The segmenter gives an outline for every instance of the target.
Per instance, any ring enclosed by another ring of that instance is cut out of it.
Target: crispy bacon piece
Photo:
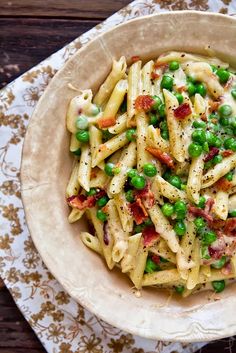
[[[202,121],[207,122],[208,121],[206,113],[203,113],[200,118],[201,118]]]
[[[234,152],[231,150],[225,150],[221,153],[223,157],[227,157],[232,155]]]
[[[214,199],[210,198],[208,198],[205,205],[204,211],[208,214],[210,213],[214,204]]]
[[[136,98],[135,103],[135,107],[138,111],[139,110],[149,111],[152,107],[154,103],[154,99],[149,95],[140,95]]]
[[[225,221],[218,219],[214,219],[212,223],[208,224],[211,229],[216,231],[222,229],[224,227],[225,223]]]
[[[154,193],[151,191],[150,187],[151,183],[149,182],[148,182],[145,187],[144,189],[136,191],[136,198],[138,198],[145,202],[147,205],[146,207],[149,209],[150,208],[154,205],[155,201]]]
[[[143,229],[142,234],[144,241],[144,246],[148,247],[154,245],[154,243],[158,240],[160,236],[159,233],[157,233],[154,226],[148,226]]]
[[[192,112],[190,105],[188,103],[184,103],[179,106],[179,107],[174,110],[174,116],[178,119],[183,119],[190,115]]]
[[[224,191],[228,191],[232,186],[232,182],[228,181],[225,177],[223,177],[217,181],[215,185],[217,188],[218,189]]]
[[[222,249],[217,249],[213,248],[210,246],[208,247],[209,255],[212,257],[210,258],[216,259],[216,260],[221,258],[224,252]]]
[[[116,118],[114,117],[104,117],[106,118],[100,117],[102,118],[98,119],[98,125],[100,129],[106,128],[112,126],[114,126],[116,123]]]
[[[162,152],[160,149],[151,147],[146,147],[146,150],[155,157],[162,163],[166,164],[169,168],[173,169],[174,167],[174,161],[171,156],[167,153],[166,152]]]
[[[211,223],[212,221],[213,223],[213,217],[204,210],[191,205],[189,205],[188,208],[189,213],[190,213],[195,216],[198,217],[203,217],[206,221]]]
[[[229,236],[236,236],[236,217],[231,217],[233,218],[229,218],[225,221],[224,232],[225,234]]]
[[[134,63],[140,60],[140,56],[136,55],[137,56],[132,56],[131,58],[131,62]]]
[[[151,73],[151,79],[154,80],[159,78],[160,76],[160,75],[153,71]]]
[[[218,108],[221,103],[220,101],[215,101],[209,100],[208,102],[210,107],[210,111],[213,112],[217,110],[218,110]]]
[[[168,69],[169,66],[168,63],[166,63],[160,62],[162,63],[157,62],[154,64],[154,68],[157,69],[162,69],[163,73],[164,72]]]
[[[205,156],[204,161],[205,162],[207,162],[211,160],[212,158],[213,160],[213,157],[219,154],[219,149],[215,147],[211,147],[209,153]]]
[[[103,190],[98,191],[95,195],[86,197],[86,196],[81,194],[79,195],[72,195],[72,196],[67,198],[67,202],[71,207],[76,208],[80,210],[85,210],[83,209],[94,207],[97,200],[103,196],[107,193]]]
[[[135,202],[131,203],[129,206],[132,214],[135,220],[135,221],[138,225],[142,223],[148,218],[148,214],[140,198],[137,198]]]
[[[160,262],[160,257],[157,255],[155,254],[151,256],[152,261],[158,265]]]

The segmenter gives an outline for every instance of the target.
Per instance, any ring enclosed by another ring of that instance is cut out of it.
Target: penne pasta
[[[189,270],[189,275],[187,281],[187,289],[192,290],[198,284],[198,280],[200,265],[200,243],[198,238],[195,238],[192,254],[192,258],[195,264],[195,266]]]
[[[193,202],[197,204],[198,204],[199,200],[201,185],[202,178],[204,166],[204,157],[202,156],[198,156],[200,157],[192,158],[192,159],[190,167],[189,172],[186,190],[189,199]]]
[[[140,86],[141,66],[141,61],[137,61],[130,67],[128,75],[128,82],[127,103],[127,112],[128,116],[127,123],[128,128],[130,126],[137,125],[134,121],[134,117],[136,113],[135,106],[135,101],[139,94],[140,90]]]
[[[87,191],[89,191],[90,187],[90,183],[91,165],[92,161],[90,148],[89,147],[88,145],[85,145],[81,147],[81,155],[78,172],[78,180],[80,185]]]
[[[163,284],[170,283],[180,280],[180,276],[177,270],[178,269],[170,269],[172,270],[167,270],[156,272],[151,273],[149,274],[145,274],[143,277],[142,286],[151,286],[159,284]]]
[[[74,167],[73,167],[71,175],[66,189],[66,196],[69,197],[73,195],[77,195],[80,189],[79,180],[78,180],[80,165],[76,159],[74,162]]]
[[[215,213],[220,219],[225,220],[227,219],[228,215],[229,196],[227,192],[223,191],[218,191],[215,197],[214,210]]]
[[[148,253],[148,251],[143,247],[143,243],[140,239],[139,246],[135,260],[134,268],[130,271],[129,275],[131,280],[137,289],[140,289],[142,285],[143,277],[144,272],[146,264]]]
[[[126,251],[126,253],[121,262],[121,268],[123,273],[126,273],[131,271],[134,270],[135,266],[136,257],[138,252],[140,241],[141,241],[142,233],[138,233],[138,234],[133,235],[128,238],[128,247]]]
[[[103,251],[99,241],[98,238],[87,232],[81,232],[80,235],[81,239],[85,245],[91,249],[96,252],[100,255],[103,256]]]
[[[122,226],[123,230],[126,232],[131,233],[133,229],[133,218],[130,209],[126,200],[124,192],[120,192],[120,193],[114,196],[114,200],[116,205],[119,216]]]
[[[180,199],[185,200],[187,200],[187,196],[185,192],[179,189],[172,185],[160,176],[157,176],[155,179],[159,186],[160,193],[165,197],[172,201],[176,201]]]
[[[116,124],[108,128],[108,131],[112,134],[118,134],[124,132],[127,128],[127,113],[124,113],[116,118]]]
[[[83,215],[85,211],[86,210],[80,210],[76,208],[72,208],[72,209],[68,217],[68,221],[69,223],[73,223],[79,220]]]

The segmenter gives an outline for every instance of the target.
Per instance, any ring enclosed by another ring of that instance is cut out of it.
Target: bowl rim
[[[85,308],[92,313],[111,325],[115,326],[133,335],[137,335],[149,339],[177,342],[203,342],[207,340],[215,340],[226,337],[228,335],[224,331],[220,331],[216,334],[215,332],[206,336],[205,333],[201,333],[200,337],[193,334],[192,335],[188,333],[188,337],[186,339],[180,338],[182,339],[175,338],[175,332],[168,332],[165,337],[161,337],[157,334],[148,330],[142,329],[138,331],[137,327],[130,328],[129,326],[125,324],[117,326],[117,323],[113,321],[112,316],[105,315],[102,309],[96,307],[96,309],[92,308],[90,301],[86,299],[86,295],[77,293],[76,296],[56,272],[56,269],[51,269],[46,258],[44,253],[40,251],[37,245],[37,236],[32,232],[31,223],[28,218],[28,211],[25,206],[27,197],[25,194],[24,184],[26,181],[25,174],[23,173],[25,166],[25,152],[29,135],[28,126],[26,132],[24,139],[21,155],[20,176],[21,196],[25,215],[26,223],[31,237],[37,250],[46,266],[63,288],[71,297],[74,300],[79,303]],[[224,14],[212,12],[206,12],[194,10],[183,10],[171,11],[165,10],[167,11],[137,17],[126,21],[115,26],[101,33],[100,33],[90,40],[75,52],[63,65],[55,74],[47,86],[42,95],[39,99],[29,122],[29,126],[37,112],[40,106],[41,101],[50,89],[51,84],[60,76],[67,65],[80,53],[86,50],[89,45],[97,40],[105,34],[108,33],[119,30],[119,28],[127,26],[128,24],[138,22],[151,17],[155,17],[159,18],[185,14],[192,15],[196,15],[202,17],[214,17],[226,20],[230,20],[236,23],[236,17],[233,15]],[[231,327],[230,335],[236,334],[236,321],[234,328]],[[198,327],[194,327],[194,329],[199,329]]]

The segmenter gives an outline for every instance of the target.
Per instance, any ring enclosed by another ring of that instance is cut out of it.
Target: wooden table
[[[129,0],[86,0],[48,0],[44,1],[40,0],[0,0],[0,88],[3,87],[22,73],[30,68],[72,40],[91,28],[130,2]],[[0,292],[0,353],[41,353],[45,351],[30,327],[16,306],[7,289],[3,286]],[[210,344],[202,350],[202,353],[211,353],[236,352],[236,344],[231,340],[223,340]]]

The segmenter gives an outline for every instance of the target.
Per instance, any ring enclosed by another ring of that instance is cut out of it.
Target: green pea
[[[197,121],[197,120],[193,122],[193,126],[194,128],[198,128],[205,129],[206,127],[206,123],[204,121],[200,120]]]
[[[178,62],[176,61],[171,61],[169,64],[169,69],[172,71],[178,70],[180,66]]]
[[[210,120],[213,119],[218,119],[219,118],[218,113],[214,112],[215,113],[212,113],[208,116]]]
[[[172,90],[173,86],[173,78],[171,76],[167,75],[163,75],[161,82],[161,88],[163,89]]]
[[[174,227],[174,231],[175,231],[177,235],[181,237],[182,236],[186,233],[186,227],[185,223],[181,220],[180,220],[176,222]]]
[[[188,150],[190,157],[194,158],[195,157],[199,157],[201,154],[203,150],[203,149],[199,144],[195,143],[191,143],[188,148]]]
[[[212,167],[213,164],[211,159],[210,161],[206,162],[204,165],[204,169],[208,169]]]
[[[206,198],[204,196],[200,196],[199,201],[197,206],[202,209],[204,209],[206,201]]]
[[[226,174],[225,177],[228,181],[232,181],[233,179],[233,174],[234,176],[233,172],[230,172]]]
[[[222,145],[222,140],[218,137],[215,138],[214,146],[218,148],[220,148]]]
[[[209,259],[211,258],[209,254],[209,251],[208,246],[202,246],[201,249],[201,258],[205,259]]]
[[[187,82],[196,83],[196,79],[192,76],[188,76],[187,78]]]
[[[203,229],[204,228],[206,224],[205,220],[201,217],[197,217],[196,219],[195,217],[194,223],[196,226],[197,230]]]
[[[131,141],[135,141],[136,139],[136,129],[130,128],[132,129],[128,129],[126,132],[126,136],[127,140],[131,142]]]
[[[93,104],[91,113],[92,113],[93,116],[95,116],[99,114],[100,110],[100,108],[95,104]]]
[[[219,119],[219,123],[223,126],[228,126],[229,124],[229,117],[222,117]]]
[[[214,156],[212,160],[212,163],[215,165],[219,163],[223,160],[223,157],[222,156],[218,154],[219,155]]]
[[[160,97],[156,95],[155,95],[153,96],[152,97],[153,101],[154,100],[153,106],[152,104],[152,109],[154,110],[158,110],[160,105],[162,104],[162,101]]]
[[[159,115],[162,119],[163,118],[166,116],[166,107],[164,103],[163,103],[159,106],[158,113],[159,111]]]
[[[236,150],[236,139],[232,137],[233,138],[228,138],[224,141],[224,145],[225,149],[229,149],[235,152]]]
[[[171,176],[171,171],[167,169],[163,174],[162,176],[165,180],[169,181],[169,179]]]
[[[102,130],[102,139],[106,141],[112,138],[114,135],[112,134],[107,130]]]
[[[150,163],[146,163],[143,167],[143,171],[146,176],[153,177],[157,174],[157,170],[155,166],[156,165],[154,165]]]
[[[216,269],[220,269],[226,264],[226,260],[227,260],[226,256],[222,256],[221,259],[218,260],[211,264],[211,268],[212,267]]]
[[[106,163],[105,166],[104,170],[107,175],[111,177],[114,176],[113,170],[115,166],[114,165],[113,163]]]
[[[181,186],[181,190],[186,190],[187,185],[182,183]]]
[[[226,83],[228,80],[230,76],[230,73],[226,70],[224,68],[220,68],[216,71],[216,75],[219,77],[220,83]]]
[[[80,156],[81,154],[81,148],[79,148],[71,153],[75,154],[73,155]]]
[[[165,140],[169,140],[169,134],[168,130],[162,130],[161,133],[161,137]]]
[[[214,281],[212,282],[212,286],[216,293],[218,293],[222,292],[225,288],[225,281],[223,280],[219,280],[221,281]]]
[[[236,99],[236,89],[232,89],[231,92],[232,97],[235,99]]]
[[[173,215],[174,211],[174,209],[173,205],[169,203],[165,203],[161,208],[162,212],[164,216],[169,217],[172,215]]]
[[[181,104],[182,104],[184,100],[184,98],[182,94],[177,92],[177,93],[174,94],[177,99],[180,105]]]
[[[103,222],[105,222],[107,220],[107,216],[106,213],[105,213],[100,209],[98,210],[97,211],[96,215],[99,220]]]
[[[203,97],[205,97],[207,92],[205,85],[201,83],[198,83],[196,86],[196,93],[198,93]]]
[[[121,113],[125,113],[127,110],[127,97],[126,95],[120,107],[120,109]]]
[[[76,127],[81,130],[86,130],[88,127],[88,118],[86,116],[82,115],[81,115],[77,118],[76,123]]]
[[[189,82],[187,86],[187,90],[190,97],[194,95],[196,92],[196,86],[191,82]]]
[[[100,199],[98,199],[96,203],[98,207],[104,207],[107,203],[109,200],[110,199],[106,196],[101,197]]]
[[[168,182],[172,185],[179,189],[181,189],[181,186],[182,182],[179,176],[175,175],[171,175],[169,178]]]
[[[236,117],[232,117],[231,122],[230,120],[230,124],[232,128],[236,128]]]
[[[210,145],[208,146],[213,146],[215,145],[216,137],[212,132],[208,131],[206,133],[206,137],[207,143]]]
[[[181,219],[185,218],[187,211],[187,207],[185,202],[181,200],[178,200],[174,205],[174,209],[176,213],[177,219]]]
[[[204,144],[202,143],[206,142],[206,134],[204,130],[200,129],[196,129],[195,132],[194,130],[191,136],[193,141],[198,143],[200,144]]]
[[[168,263],[170,261],[162,257],[160,257],[160,262],[164,263]]]
[[[153,225],[153,223],[151,219],[149,217],[148,219],[144,221],[144,226],[149,226]]]
[[[126,200],[131,203],[135,201],[133,190],[128,190],[125,194]]]
[[[185,287],[180,285],[179,286],[175,286],[175,290],[178,294],[182,294],[184,291]]]
[[[157,125],[159,120],[157,115],[154,114],[150,114],[149,116],[150,118],[149,123],[150,121],[150,125],[156,126]]]
[[[145,269],[145,272],[148,273],[152,273],[158,270],[160,270],[160,267],[153,261],[149,258],[147,258]]]
[[[209,245],[214,242],[217,238],[216,233],[213,231],[207,231],[209,232],[205,232],[202,237],[202,243],[206,245]]]
[[[232,107],[230,105],[226,104],[222,105],[221,105],[218,110],[218,111],[220,115],[220,117],[229,117],[232,113]]]
[[[97,192],[95,188],[92,188],[87,192],[86,193],[87,196],[92,196],[96,194]]]
[[[134,176],[138,175],[138,173],[137,169],[129,169],[127,173],[128,177],[132,179]]]
[[[89,132],[85,130],[80,130],[82,131],[78,131],[76,134],[76,139],[81,142],[84,143],[88,142],[89,140]]]
[[[203,145],[203,151],[207,153],[208,151],[209,153],[209,147],[207,142],[204,142]]]
[[[144,225],[142,224],[140,225],[136,225],[134,228],[134,234],[141,233],[144,227]]]
[[[120,167],[114,167],[113,170],[113,174],[116,175],[120,173],[121,169]]]
[[[214,73],[218,72],[217,71],[217,67],[214,65],[210,65],[213,72]]]
[[[233,210],[229,212],[229,216],[232,217],[236,217],[236,210]]]
[[[146,181],[144,177],[139,175],[134,176],[131,180],[131,183],[136,189],[140,190],[144,189],[144,188],[146,185]]]

